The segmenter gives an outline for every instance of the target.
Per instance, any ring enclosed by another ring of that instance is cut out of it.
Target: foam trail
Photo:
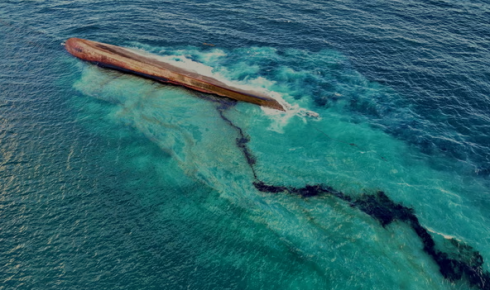
[[[197,73],[201,75],[213,78],[230,86],[242,89],[248,91],[255,91],[263,93],[276,100],[285,108],[285,112],[265,107],[261,107],[264,113],[276,120],[276,123],[269,128],[280,133],[282,127],[285,126],[292,117],[297,116],[303,118],[307,117],[318,118],[319,114],[301,107],[297,104],[292,105],[285,100],[280,93],[272,91],[266,88],[273,86],[274,82],[260,77],[250,80],[247,82],[232,81],[225,77],[222,73],[216,72],[213,67],[194,61],[183,55],[176,55],[160,56],[146,51],[142,49],[132,47],[134,48],[129,48],[132,52],[170,64],[183,69]],[[222,51],[217,49],[215,53],[210,54],[209,58],[227,55]]]

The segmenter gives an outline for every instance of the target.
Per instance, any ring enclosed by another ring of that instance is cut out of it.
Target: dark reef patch
[[[445,252],[436,248],[436,244],[433,238],[426,229],[420,223],[413,209],[405,206],[390,199],[383,191],[379,191],[375,194],[364,194],[358,197],[354,198],[329,186],[321,184],[311,185],[307,185],[303,187],[298,187],[282,186],[267,184],[258,178],[254,166],[257,161],[246,145],[250,141],[250,137],[245,135],[242,129],[236,125],[224,115],[224,111],[231,105],[223,104],[217,108],[221,118],[239,132],[239,138],[236,139],[236,144],[243,153],[253,173],[255,180],[253,184],[255,188],[261,192],[270,193],[287,193],[297,195],[303,198],[309,198],[324,195],[330,195],[342,200],[348,202],[351,207],[356,208],[370,216],[381,224],[384,228],[395,221],[403,222],[410,226],[421,240],[424,252],[428,254],[437,264],[440,272],[444,278],[452,282],[466,278],[470,285],[485,290],[490,290],[490,273],[484,271],[483,267],[484,261],[480,253],[468,245],[462,243],[454,239],[450,239],[450,243],[453,245],[454,253]],[[352,146],[357,146],[354,144],[348,144]]]

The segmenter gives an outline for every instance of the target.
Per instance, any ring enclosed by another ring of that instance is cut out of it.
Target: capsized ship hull
[[[262,93],[235,88],[208,76],[204,76],[194,72],[183,69],[153,58],[138,54],[128,49],[108,44],[77,38],[70,38],[65,43],[66,50],[73,55],[83,60],[96,63],[100,66],[106,67],[118,70],[153,79],[160,82],[184,86],[188,88],[202,92],[216,95],[284,111],[284,107],[274,99]]]

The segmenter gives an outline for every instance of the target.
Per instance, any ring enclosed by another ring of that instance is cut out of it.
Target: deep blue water
[[[471,289],[485,288],[464,275],[461,279],[447,279],[410,224],[399,219],[385,226],[366,209],[330,194],[302,198],[293,192],[266,193],[255,189],[253,171],[266,184],[299,188],[315,184],[326,185],[358,201],[382,190],[391,201],[410,208],[439,250],[458,260],[470,261],[475,252],[483,258],[481,279],[490,269],[490,9],[490,1],[417,1],[231,1],[4,1],[0,2],[0,289]],[[240,103],[227,109],[190,91],[95,67],[69,56],[61,45],[68,37],[79,37],[147,51],[191,68],[212,72],[220,78],[278,94],[295,109],[286,114],[272,114],[250,104]],[[246,146],[257,162],[251,168],[236,141],[240,136],[237,127],[250,139]],[[303,115],[304,109],[318,113],[319,119]]]

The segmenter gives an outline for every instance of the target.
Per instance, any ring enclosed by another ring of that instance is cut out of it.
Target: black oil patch
[[[483,270],[484,260],[480,253],[468,245],[462,243],[454,239],[450,239],[450,242],[453,246],[453,252],[447,252],[436,248],[436,244],[433,238],[429,233],[427,229],[422,226],[415,214],[414,209],[407,207],[390,199],[383,191],[379,191],[375,194],[364,194],[355,198],[324,184],[308,185],[301,187],[293,187],[267,184],[258,178],[254,166],[257,161],[246,145],[250,141],[250,137],[245,135],[242,129],[229,120],[223,113],[229,106],[223,104],[217,108],[221,118],[239,133],[239,137],[236,142],[237,146],[243,153],[253,173],[255,180],[253,184],[256,189],[261,192],[274,194],[285,193],[301,196],[303,198],[310,198],[325,195],[330,195],[349,203],[350,206],[363,212],[379,222],[381,226],[385,227],[395,221],[403,222],[412,228],[422,242],[424,252],[428,254],[436,263],[439,267],[440,272],[444,278],[452,282],[466,278],[470,285],[485,290],[490,290],[490,273]],[[348,144],[352,146],[357,146],[354,144]]]
[[[217,108],[219,114],[221,118],[233,128],[239,132],[239,136],[236,140],[236,144],[239,149],[243,152],[245,158],[251,169],[255,179],[257,179],[257,177],[254,166],[256,162],[256,160],[246,144],[250,141],[250,137],[247,135],[245,135],[242,129],[236,125],[224,115],[224,111],[230,106],[229,101],[224,101],[228,99],[224,99],[219,103],[224,102],[222,105]],[[233,105],[235,105],[237,101],[233,100],[234,101]]]

